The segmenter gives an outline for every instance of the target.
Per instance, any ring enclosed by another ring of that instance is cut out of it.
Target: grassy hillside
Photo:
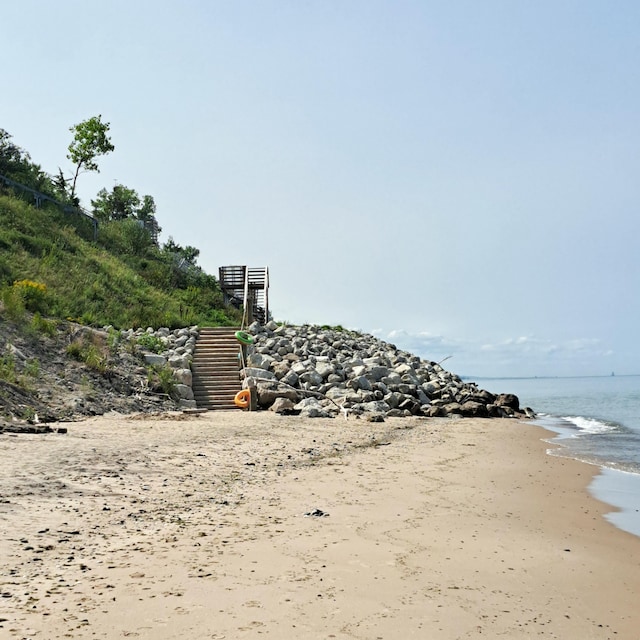
[[[128,219],[102,222],[96,239],[91,221],[77,214],[64,213],[53,205],[37,209],[15,195],[8,189],[0,187],[0,290],[5,316],[19,315],[22,308],[59,319],[70,318],[83,324],[96,326],[111,325],[117,328],[160,326],[174,328],[196,324],[208,326],[239,324],[239,311],[223,306],[222,295],[217,280],[178,253],[156,245],[148,233],[136,220]]]

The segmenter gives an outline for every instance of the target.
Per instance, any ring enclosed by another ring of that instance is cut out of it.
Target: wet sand
[[[601,516],[611,509],[592,498],[586,489],[597,469],[572,460],[547,455],[544,430],[512,420],[391,419],[379,424],[353,419],[308,419],[239,411],[147,417],[108,416],[70,424],[68,434],[0,436],[0,639],[100,638],[184,639],[245,638],[432,639],[485,638],[640,639],[640,538],[616,529]]]

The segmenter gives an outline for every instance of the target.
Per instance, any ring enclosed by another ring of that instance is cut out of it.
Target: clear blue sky
[[[121,183],[156,199],[163,240],[200,248],[199,264],[211,274],[224,264],[268,265],[271,273],[271,306],[277,321],[337,324],[370,332],[435,361],[451,355],[446,367],[462,375],[551,375],[640,373],[640,220],[640,4],[635,0],[493,0],[471,1],[387,0],[119,1],[25,0],[3,6],[0,51],[3,61],[0,125],[48,172],[72,171],[66,156],[70,126],[99,113],[110,125],[115,152],[100,161],[101,173],[81,175],[78,191],[86,208],[99,189]]]

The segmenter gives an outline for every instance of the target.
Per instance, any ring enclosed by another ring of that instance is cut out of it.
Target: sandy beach
[[[597,468],[547,454],[546,431],[514,420],[389,419],[382,424],[353,419],[308,419],[239,412],[129,417],[114,415],[68,424],[68,434],[0,435],[0,639],[202,639],[239,638],[434,639],[487,638],[640,639],[640,538],[616,529],[601,516],[611,509],[590,497],[586,489]]]

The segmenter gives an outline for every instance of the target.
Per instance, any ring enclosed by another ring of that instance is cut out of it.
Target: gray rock
[[[389,376],[390,372],[388,368],[383,366],[374,365],[369,368],[366,374],[369,379],[376,382],[380,381],[384,378]]]
[[[287,398],[293,402],[298,401],[298,392],[275,382],[263,382],[259,381],[256,388],[257,392],[258,403],[261,407],[266,408],[270,407],[275,401],[278,398]]]
[[[394,409],[399,407],[400,404],[404,399],[402,394],[398,392],[391,392],[384,396],[384,401],[388,404],[390,408]]]
[[[462,406],[458,403],[452,402],[454,403],[449,403],[443,406],[442,408],[447,415],[458,414],[462,414],[461,407]]]
[[[185,385],[192,386],[192,374],[191,369],[185,368],[183,369],[177,369],[173,372],[174,378],[178,383]]]
[[[27,358],[22,351],[10,343],[6,343],[6,351],[16,358],[24,362]]]
[[[262,326],[258,321],[254,321],[248,328],[248,333],[255,336],[263,332],[264,330]]]
[[[321,379],[326,379],[335,372],[335,366],[329,362],[320,361],[322,362],[317,362],[315,369],[318,374],[323,378]]]
[[[187,335],[183,335],[177,338],[176,339],[174,345],[177,348],[182,347],[186,344],[188,340],[188,336]]]
[[[327,390],[326,397],[340,404],[344,402],[349,396],[349,392],[347,389],[336,386]]]
[[[318,399],[314,397],[306,397],[299,401],[298,401],[294,408],[297,410],[301,410],[310,407],[317,407],[321,409],[322,405]]]
[[[410,397],[405,396],[403,400],[398,407],[398,409],[402,410],[407,416],[407,412],[412,415],[421,415],[421,407],[419,402],[414,399]]]
[[[307,371],[299,376],[300,382],[307,383],[312,386],[319,386],[322,384],[323,380],[322,376],[315,370]]]
[[[247,358],[247,363],[250,367],[268,370],[274,361],[274,357],[270,355],[261,353],[251,353]]]
[[[281,382],[293,387],[297,386],[299,379],[299,377],[294,371],[290,370],[281,378]]]
[[[355,390],[371,391],[372,387],[371,383],[366,376],[361,376],[353,378],[348,382],[350,387]]]
[[[179,354],[175,354],[168,357],[168,364],[174,369],[184,369],[190,367],[190,363],[191,357],[187,354],[177,355]]]
[[[174,387],[175,392],[179,399],[192,400],[194,399],[193,391],[191,386],[183,384],[175,384]]]
[[[240,378],[246,378],[251,377],[260,380],[276,380],[276,374],[270,371],[264,369],[252,367],[246,367],[240,371]]]
[[[167,364],[167,359],[163,355],[151,353],[144,353],[143,358],[145,363],[151,366],[157,366],[162,367]]]
[[[440,398],[441,394],[441,390],[442,388],[440,383],[435,381],[431,381],[424,384],[422,388],[426,395],[431,399],[436,399]]]
[[[301,361],[296,361],[298,362],[293,363],[291,367],[291,370],[299,376],[307,371],[308,365]]]
[[[277,397],[269,409],[270,410],[276,413],[284,413],[293,411],[295,406],[293,402],[289,398]]]
[[[370,401],[368,402],[360,403],[358,406],[362,411],[376,413],[387,413],[391,408],[386,402],[382,401]]]
[[[413,376],[415,372],[414,371],[413,367],[405,363],[402,363],[394,368],[394,372],[401,376],[405,375],[405,374],[409,373]]]
[[[513,394],[501,394],[496,397],[495,404],[501,407],[507,407],[515,411],[519,411],[519,401],[518,397]]]
[[[387,376],[384,377],[380,380],[386,385],[397,385],[401,383],[402,379],[400,375],[394,372],[390,372]]]
[[[284,360],[279,362],[274,362],[271,367],[271,370],[275,375],[277,379],[281,379],[287,375],[290,372],[291,364],[287,361]]]

